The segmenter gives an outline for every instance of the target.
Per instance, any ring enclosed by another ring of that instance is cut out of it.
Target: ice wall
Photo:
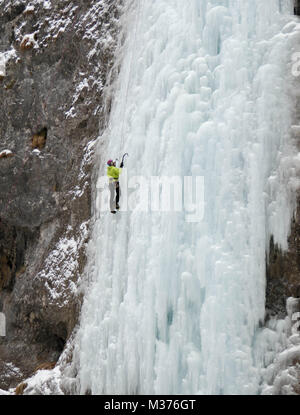
[[[127,179],[131,185],[128,207],[123,197],[122,210],[116,216],[102,210],[98,191],[90,266],[91,283],[86,293],[77,344],[81,393],[89,390],[94,394],[259,394],[264,350],[262,338],[259,347],[254,350],[260,322],[264,321],[265,287],[265,253],[271,233],[282,247],[286,247],[290,220],[294,206],[293,191],[296,159],[290,136],[294,104],[290,94],[292,50],[296,43],[292,0],[135,0],[126,15],[127,40],[120,50],[122,65],[115,92],[109,128],[99,140],[100,167],[99,176],[105,175],[107,160],[128,151],[127,173],[123,175],[121,184],[124,191]],[[149,176],[198,176],[204,178],[204,217],[193,223],[186,221],[186,212],[162,212],[151,209],[151,193],[148,209],[141,205],[141,191],[149,195]],[[144,176],[136,181],[141,187],[133,187],[133,176]]]

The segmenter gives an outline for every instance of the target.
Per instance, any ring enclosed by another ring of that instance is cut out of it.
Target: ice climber
[[[108,160],[107,165],[108,165],[107,170],[107,175],[109,179],[110,199],[110,207],[111,213],[115,214],[117,209],[118,211],[119,209],[119,202],[121,194],[119,182],[119,176],[123,167],[123,160],[121,163],[119,168],[116,167],[116,162],[112,160]]]

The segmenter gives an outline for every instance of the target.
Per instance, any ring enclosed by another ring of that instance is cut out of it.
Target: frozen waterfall
[[[291,94],[291,51],[296,44],[292,0],[134,0],[124,16],[126,39],[119,52],[122,62],[119,77],[116,82],[109,127],[99,139],[98,153],[101,157],[90,262],[90,284],[86,292],[77,341],[81,394],[89,390],[93,394],[259,394],[265,349],[261,325],[264,321],[265,307],[265,257],[271,235],[285,249],[295,200],[293,196],[294,152],[290,133],[294,112]],[[201,179],[199,188],[189,189],[190,196],[202,191],[199,201],[204,203],[198,220],[189,221],[186,206],[168,211],[159,208],[151,192],[150,177],[169,177]],[[126,151],[130,154],[120,181],[123,193],[122,210],[115,215],[102,209],[100,194],[100,177],[106,175],[106,160],[118,157]]]

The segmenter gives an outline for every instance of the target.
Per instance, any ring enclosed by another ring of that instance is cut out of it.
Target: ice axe
[[[124,153],[126,154],[123,154],[120,166],[122,168],[124,164],[124,160],[125,156],[128,156],[128,153]]]

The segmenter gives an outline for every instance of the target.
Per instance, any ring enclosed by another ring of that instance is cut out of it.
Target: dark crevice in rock
[[[56,353],[58,357],[63,350],[65,346],[67,339],[68,334],[66,324],[63,322],[59,322],[57,325],[53,324],[53,326],[47,327],[43,327],[43,325],[48,323],[38,319],[32,324],[35,325],[35,332],[33,329],[34,336],[32,339],[32,343],[40,343],[46,349],[55,353]]]
[[[32,149],[37,149],[41,150],[45,147],[47,138],[47,127],[44,127],[37,133],[33,135],[32,139],[32,143],[31,145]]]
[[[24,270],[25,266],[24,262],[25,260],[25,253],[28,239],[32,238],[32,232],[25,229],[15,227],[10,225],[4,221],[0,221],[0,291],[5,290],[12,291],[15,282],[15,278]]]
[[[25,9],[25,4],[12,4],[10,8],[8,9],[7,13],[1,16],[5,23],[9,22],[13,20],[23,13]]]
[[[88,120],[83,120],[78,126],[78,128],[82,129],[86,128],[88,124]]]
[[[300,15],[300,0],[295,0],[294,13],[296,15]]]
[[[56,344],[56,348],[59,353],[61,353],[63,350],[65,346],[66,342],[66,340],[60,337],[55,335]]]

